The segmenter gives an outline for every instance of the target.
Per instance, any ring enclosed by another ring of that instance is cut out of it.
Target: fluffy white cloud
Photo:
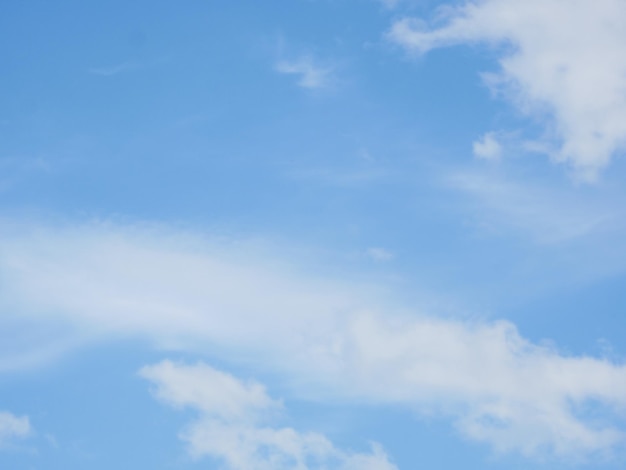
[[[40,341],[27,341],[39,325],[62,324],[85,341],[126,336],[148,337],[162,346],[210,353],[271,370],[301,398],[356,400],[363,403],[394,404],[450,417],[465,436],[492,444],[495,449],[533,455],[549,453],[561,456],[584,455],[607,451],[624,443],[618,410],[626,407],[626,367],[606,359],[566,356],[549,347],[534,344],[521,337],[513,324],[505,322],[470,322],[435,317],[401,307],[370,285],[312,276],[249,243],[203,239],[197,236],[111,226],[57,230],[40,228],[30,231],[20,228],[0,235],[0,318],[18,320],[24,328],[10,331],[11,337],[25,336],[19,347],[43,347]],[[206,415],[219,408],[228,412],[229,422],[276,406],[258,386],[241,384],[224,374],[200,368],[198,374],[229,393],[233,401],[209,392],[187,392],[199,388],[192,376],[179,380],[181,389],[171,385],[156,392],[165,401],[194,407]],[[603,408],[605,420],[590,419],[578,412],[584,407]],[[4,352],[3,362],[10,363],[23,352],[18,348]],[[233,439],[262,439],[252,430],[243,437],[235,432]],[[176,369],[162,365],[159,376],[176,375]],[[314,445],[295,437],[300,446]]]
[[[330,84],[333,70],[328,67],[324,67],[318,64],[309,56],[305,55],[294,60],[282,60],[277,63],[275,67],[277,72],[299,76],[298,85],[302,87],[311,89],[324,87]]]
[[[18,417],[8,412],[0,412],[0,446],[16,438],[23,438],[28,436],[31,432],[31,426],[28,417]]]
[[[290,428],[277,428],[266,425],[272,412],[281,407],[280,403],[270,398],[261,384],[254,382],[244,382],[202,363],[192,366],[164,361],[158,364],[144,367],[139,374],[154,384],[157,398],[169,405],[194,409],[199,413],[199,418],[180,435],[188,444],[191,455],[195,457],[211,456],[223,460],[231,470],[281,470],[285,469],[306,470],[320,469],[355,470],[396,470],[378,444],[373,446],[371,454],[346,452],[336,448],[324,435],[317,433],[302,433]]]
[[[442,7],[431,25],[422,20],[405,18],[396,22],[390,32],[390,38],[417,53],[425,53],[432,49],[462,43],[484,42],[497,47],[500,57],[500,74],[487,77],[489,84],[509,97],[521,111],[542,118],[547,114],[552,120],[546,131],[560,141],[550,153],[557,159],[570,162],[581,177],[591,179],[608,164],[614,154],[623,152],[626,142],[626,54],[626,10],[623,0],[477,0],[465,1],[462,5]]]

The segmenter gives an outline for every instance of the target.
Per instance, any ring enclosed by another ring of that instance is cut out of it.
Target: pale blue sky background
[[[386,1],[368,0],[57,2],[27,0],[0,5],[0,413],[0,467],[13,469],[156,468],[442,469],[623,468],[625,462],[626,354],[626,221],[623,148],[626,141],[626,5],[623,0],[575,1]],[[315,453],[309,444],[293,444],[305,458],[297,468],[292,447],[264,447],[258,429],[322,433],[334,447]],[[210,434],[209,429],[246,435],[249,453]],[[251,460],[238,464],[226,457],[231,450]],[[264,385],[262,394],[248,381]]]

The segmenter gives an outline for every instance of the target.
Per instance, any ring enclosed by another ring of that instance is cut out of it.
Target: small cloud
[[[389,261],[393,259],[395,256],[393,253],[383,248],[377,247],[371,247],[367,249],[367,255],[372,259],[379,262]]]
[[[31,425],[28,417],[18,417],[8,412],[0,412],[0,447],[16,438],[26,438],[32,431]]]
[[[499,160],[502,154],[502,147],[493,132],[489,132],[484,135],[482,139],[478,140],[473,143],[473,153],[476,158],[492,161]]]
[[[280,73],[298,75],[299,77],[298,84],[300,87],[312,89],[328,86],[331,80],[332,68],[320,66],[309,56],[303,56],[293,61],[285,60],[279,61],[274,68]]]

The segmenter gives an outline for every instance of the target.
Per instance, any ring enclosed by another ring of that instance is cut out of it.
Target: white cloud
[[[500,143],[497,139],[494,133],[491,132],[484,135],[481,140],[475,141],[473,144],[473,153],[478,158],[486,160],[500,160],[502,153],[502,147]]]
[[[28,417],[18,417],[8,412],[0,412],[0,447],[16,438],[23,438],[28,436],[32,430]]]
[[[140,371],[140,375],[158,385],[155,394],[157,398],[176,407],[191,407],[198,410],[207,415],[229,421],[246,421],[258,419],[257,413],[281,408],[281,404],[271,399],[267,394],[264,386],[255,382],[245,383],[228,374],[201,363],[194,366],[186,366],[168,361],[164,361],[156,365],[145,367]]]
[[[333,72],[332,68],[322,66],[317,63],[309,56],[305,55],[294,60],[282,60],[277,63],[275,67],[277,72],[299,76],[298,85],[304,88],[314,89],[328,86],[331,82]]]
[[[252,381],[244,382],[202,363],[192,366],[164,361],[158,364],[144,367],[139,374],[156,385],[155,394],[162,401],[177,408],[190,408],[199,412],[199,418],[180,435],[187,442],[190,454],[196,458],[209,456],[220,459],[227,464],[227,468],[234,470],[332,469],[343,470],[393,470],[398,468],[389,462],[379,445],[373,445],[372,454],[346,452],[336,448],[323,434],[309,432],[302,433],[290,428],[279,428],[268,426],[269,416],[275,410],[281,408],[281,404],[269,397],[261,384]]]
[[[542,118],[547,114],[551,120],[550,130],[558,141],[552,154],[556,159],[571,163],[581,177],[591,179],[610,162],[613,155],[623,152],[626,142],[626,54],[626,11],[623,0],[482,0],[466,1],[459,7],[442,7],[432,26],[421,20],[405,18],[396,22],[389,33],[391,39],[413,51],[425,53],[433,49],[463,43],[486,43],[499,48],[501,72],[487,77],[490,85],[507,96],[523,112]]]
[[[0,317],[19,319],[25,330],[10,332],[11,338],[22,334],[27,340],[38,325],[59,324],[88,340],[138,336],[150,338],[161,346],[203,352],[232,361],[241,360],[274,373],[299,397],[330,400],[347,399],[363,403],[393,404],[449,417],[466,437],[490,443],[496,450],[520,452],[529,455],[585,456],[605,452],[624,444],[618,410],[626,407],[626,366],[606,359],[568,356],[525,340],[510,322],[471,322],[433,317],[419,311],[403,308],[371,285],[306,274],[285,261],[285,257],[255,248],[254,244],[225,240],[208,240],[192,234],[177,234],[145,229],[95,226],[70,229],[14,229],[0,234]],[[195,380],[180,381],[181,390],[171,386],[156,393],[166,401],[194,407],[229,410],[229,423],[252,410],[266,411],[275,405],[258,386],[240,384],[219,372],[193,369],[233,397],[234,402],[223,401],[223,396],[185,391],[198,388]],[[582,406],[605,409],[604,420],[590,419],[578,412]],[[262,439],[252,431],[250,435],[233,434],[238,439]],[[4,351],[6,363],[20,352]],[[295,437],[298,446],[314,445]],[[267,439],[278,439],[272,432]]]

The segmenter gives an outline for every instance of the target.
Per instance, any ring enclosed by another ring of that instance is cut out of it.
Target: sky
[[[625,0],[321,0],[58,1],[27,0],[0,4],[0,381],[0,469],[132,468],[237,470],[622,469],[626,463],[626,8]]]

